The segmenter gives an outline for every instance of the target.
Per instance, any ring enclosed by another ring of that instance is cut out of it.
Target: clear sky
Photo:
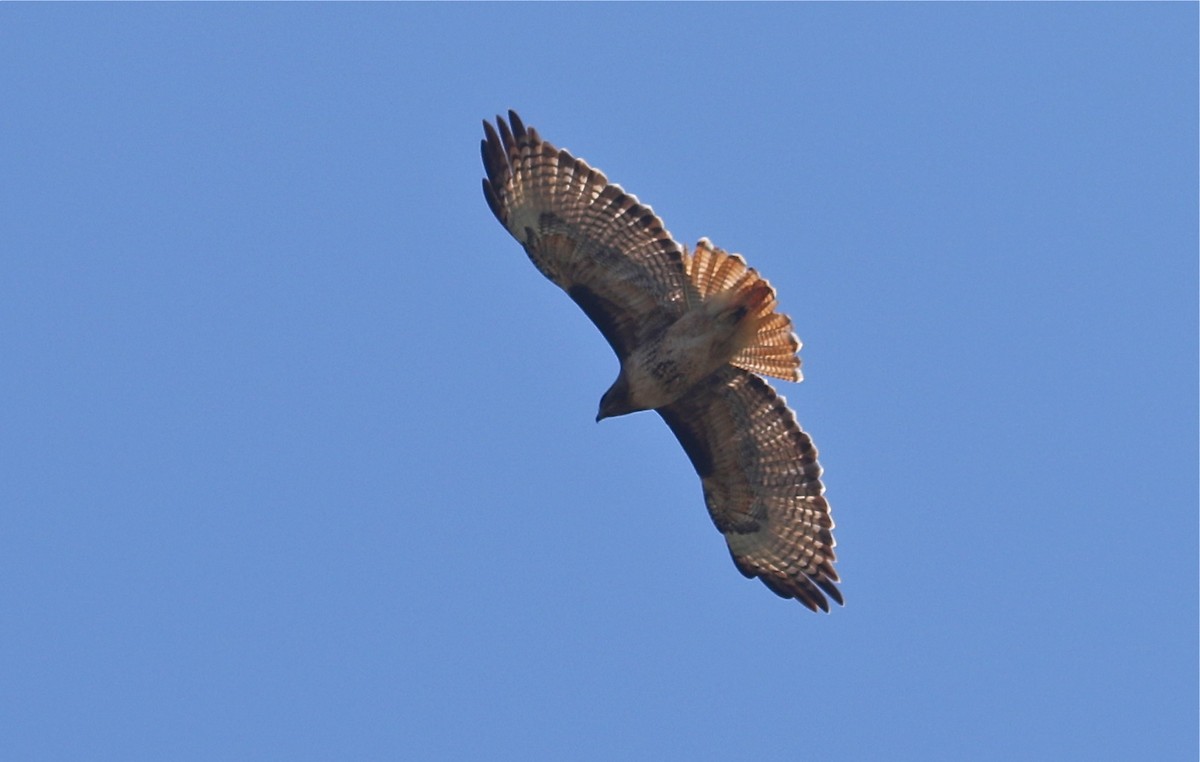
[[[0,734],[0,758],[15,760],[420,759],[1196,759],[1197,741],[1197,4],[1168,4],[526,5],[10,5],[0,7]],[[848,605],[819,616],[738,575],[705,511],[698,479],[669,431],[653,413],[593,423],[598,400],[618,369],[602,336],[491,217],[480,192],[480,120],[509,108],[654,207],[677,238],[739,250],[774,283],[804,342],[805,383],[779,385],[821,450]]]

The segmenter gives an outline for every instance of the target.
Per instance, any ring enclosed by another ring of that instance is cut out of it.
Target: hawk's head
[[[633,405],[630,396],[630,390],[628,381],[623,370],[616,380],[601,398],[598,413],[596,420],[598,422],[603,419],[628,414],[643,409]]]

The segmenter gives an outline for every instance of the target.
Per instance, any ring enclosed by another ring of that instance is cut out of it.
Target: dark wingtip
[[[828,606],[823,597],[818,595],[814,597],[807,596],[802,594],[793,594],[791,595],[780,596],[795,600],[808,609],[814,612],[821,611],[828,612]]]
[[[482,179],[483,194],[488,205],[495,217],[503,224],[505,221],[500,202],[487,178]]]
[[[489,143],[490,135],[488,139],[481,140],[481,157],[486,170],[489,164]]]
[[[819,610],[828,613],[830,609],[829,603],[822,591],[840,605],[845,605],[841,593],[832,583],[822,575],[809,575],[801,573],[794,577],[775,577],[752,569],[748,576],[756,576],[774,593],[782,598],[795,600],[814,612]]]
[[[489,121],[483,120],[485,139],[481,141],[481,155],[487,177],[483,178],[483,189],[486,200],[492,212],[501,223],[505,223],[505,217],[500,199],[500,194],[510,172],[509,155],[504,136],[508,134],[506,124],[497,116],[497,124],[500,128],[500,133]],[[511,145],[511,135],[509,135],[507,145]]]
[[[513,134],[518,138],[524,137],[526,133],[525,125],[515,110],[510,109],[508,112],[509,120],[511,124]]]
[[[490,158],[494,155],[503,155],[501,139],[496,130],[486,119],[483,124],[485,135],[485,139],[481,141],[481,150],[485,165],[488,164]]]
[[[499,129],[500,138],[506,153],[510,153],[515,143],[514,134],[509,125],[502,117],[498,116],[496,124]]]
[[[831,598],[840,605],[844,605],[844,599],[840,590],[835,586],[831,580],[822,575],[813,578],[814,582]]]

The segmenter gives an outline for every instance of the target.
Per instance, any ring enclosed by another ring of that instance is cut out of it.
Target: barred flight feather
[[[824,492],[816,449],[785,402],[758,374],[793,381],[800,380],[799,344],[788,316],[778,311],[775,290],[740,256],[717,248],[703,238],[691,254],[671,237],[653,210],[568,151],[554,147],[510,110],[507,117],[485,124],[481,152],[486,175],[482,188],[489,208],[543,275],[563,289],[598,327],[622,363],[622,375],[605,396],[616,395],[612,416],[654,406],[677,438],[701,479],[705,502],[713,522],[725,538],[737,569],[745,576],[759,578],[770,590],[814,610],[829,610],[829,599],[842,604],[834,553],[833,522]],[[657,389],[668,388],[648,369],[674,367],[672,379],[684,378],[677,392],[639,408],[623,398],[622,379],[634,378]],[[704,352],[694,353],[683,339],[664,349],[668,336],[696,337],[689,332],[671,333],[668,328],[705,324],[710,314],[727,321],[719,338],[703,327]],[[626,363],[645,354],[656,361],[636,363],[639,372],[626,376]],[[695,358],[680,357],[680,353],[720,364],[715,371]]]

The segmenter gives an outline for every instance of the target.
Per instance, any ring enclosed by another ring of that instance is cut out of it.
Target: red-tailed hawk
[[[578,304],[608,340],[620,361],[620,374],[601,400],[597,420],[652,409],[660,414],[680,442],[701,479],[705,501],[715,525],[725,537],[737,569],[747,577],[758,577],[779,596],[795,599],[814,611],[830,609],[825,595],[841,604],[844,599],[835,585],[833,523],[820,478],[817,451],[782,398],[758,374],[799,382],[799,344],[788,317],[776,311],[775,289],[738,255],[727,253],[702,238],[691,254],[673,239],[653,211],[580,160],[544,141],[511,110],[508,122],[498,117],[496,127],[485,121],[483,193],[494,215],[523,246],[535,266]]]

